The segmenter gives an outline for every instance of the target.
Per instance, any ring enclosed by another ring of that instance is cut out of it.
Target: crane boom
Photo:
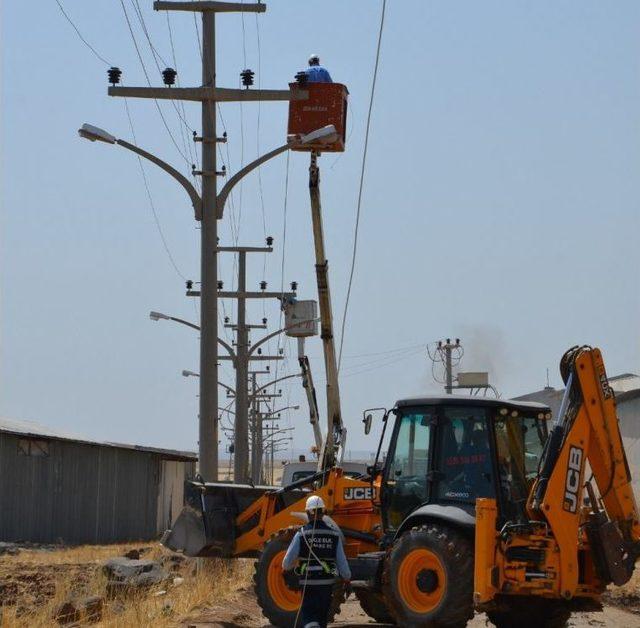
[[[306,393],[309,409],[310,422],[313,429],[315,446],[318,453],[322,450],[323,441],[321,428],[319,422],[319,411],[317,403],[316,393],[309,360],[304,349],[304,338],[298,337],[298,359],[301,371],[303,387]]]
[[[317,163],[318,153],[314,151],[310,154],[309,186],[314,243],[320,316],[321,334],[326,375],[327,419],[327,431],[325,441],[319,459],[319,469],[324,470],[334,466],[337,456],[337,449],[341,443],[343,434],[337,364],[333,331],[333,321],[328,274],[328,262],[325,255],[324,238],[319,185],[320,179],[319,167]]]

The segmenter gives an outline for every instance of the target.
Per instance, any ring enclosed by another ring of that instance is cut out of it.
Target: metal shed
[[[0,541],[24,541],[45,543],[96,544],[158,538],[178,514],[182,506],[184,480],[194,477],[197,457],[194,453],[124,444],[97,442],[52,430],[33,422],[0,418]]]

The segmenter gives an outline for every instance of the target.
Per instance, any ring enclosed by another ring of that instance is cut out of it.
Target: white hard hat
[[[320,61],[319,55],[315,54],[311,54],[308,60],[309,65],[319,65]]]
[[[325,509],[325,504],[321,497],[314,495],[309,497],[306,501],[305,510],[310,511],[321,509]]]

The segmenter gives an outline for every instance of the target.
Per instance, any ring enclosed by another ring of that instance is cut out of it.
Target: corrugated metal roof
[[[0,432],[10,433],[19,435],[76,442],[78,443],[138,451],[159,454],[166,458],[186,460],[197,460],[197,454],[193,452],[161,448],[140,445],[98,441],[70,432],[50,428],[34,421],[13,419],[0,416]]]

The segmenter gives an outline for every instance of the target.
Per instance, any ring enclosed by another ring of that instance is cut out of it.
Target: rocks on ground
[[[133,559],[122,557],[107,560],[103,565],[103,571],[108,579],[106,591],[109,597],[114,597],[141,589],[147,589],[153,586],[172,580],[172,576],[165,570],[160,562],[146,559]]]
[[[54,611],[53,618],[60,624],[69,624],[78,622],[89,623],[94,623],[99,622],[102,618],[104,603],[103,597],[95,596],[91,596],[81,599],[70,599],[59,605]]]

